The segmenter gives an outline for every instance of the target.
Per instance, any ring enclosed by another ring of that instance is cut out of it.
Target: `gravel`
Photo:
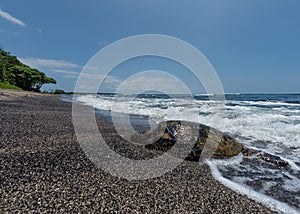
[[[233,213],[275,213],[262,205],[223,186],[212,178],[208,165],[185,161],[176,168],[160,177],[139,181],[132,181],[121,178],[115,177],[99,169],[87,158],[77,141],[72,122],[72,104],[60,101],[58,96],[44,95],[20,91],[0,90],[0,187],[0,213],[23,212],[39,213],[43,212],[118,213]],[[100,130],[105,130],[104,136],[111,148],[121,155],[137,159],[147,159],[159,154],[129,143],[116,134],[113,126],[105,121],[98,117],[97,122]]]

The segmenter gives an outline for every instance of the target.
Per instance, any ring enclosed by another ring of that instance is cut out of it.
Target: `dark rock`
[[[277,166],[281,167],[285,167],[289,165],[287,161],[282,160],[280,157],[258,150],[248,148],[244,148],[242,151],[242,154],[245,156],[255,156],[259,159],[264,161],[265,162],[276,165]]]
[[[216,158],[227,158],[232,157],[239,154],[243,150],[243,145],[238,142],[230,136],[215,129],[211,127],[198,123],[191,122],[187,121],[168,121],[160,123],[153,131],[147,131],[144,135],[134,138],[141,140],[146,140],[147,144],[146,143],[145,148],[153,150],[168,151],[173,155],[177,157],[184,158],[190,161],[199,161],[200,155],[202,159],[211,157]]]

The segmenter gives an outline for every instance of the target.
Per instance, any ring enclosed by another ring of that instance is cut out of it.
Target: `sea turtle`
[[[237,155],[242,151],[243,145],[228,135],[218,130],[203,124],[188,121],[174,120],[159,123],[153,131],[148,131],[141,135],[135,135],[132,140],[146,142],[145,148],[153,150],[168,151],[177,157],[185,158],[187,160],[198,161],[200,157],[227,158]]]
[[[152,131],[149,130],[142,134],[135,134],[130,139],[134,141],[145,142],[145,148],[152,150],[157,150],[165,152],[168,152],[173,155],[180,158],[191,161],[199,161],[200,158],[229,158],[237,155],[241,153],[245,156],[254,156],[266,162],[280,166],[286,166],[289,164],[278,157],[261,151],[248,148],[243,145],[229,135],[209,126],[200,123],[178,120],[160,122]]]

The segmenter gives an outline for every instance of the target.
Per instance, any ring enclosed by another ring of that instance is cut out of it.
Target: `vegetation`
[[[0,82],[0,88],[5,89],[11,89],[20,90],[22,89],[16,86],[12,85],[11,85],[7,83]]]
[[[75,94],[72,92],[65,92],[64,90],[60,89],[54,89],[56,90],[49,89],[51,90],[46,90],[42,91],[42,93],[51,94]]]
[[[0,50],[0,84],[1,82],[0,88],[9,88],[13,87],[20,88],[24,90],[40,92],[40,88],[45,84],[56,84],[56,80],[52,78],[47,77],[44,73],[36,69],[30,67],[24,64],[17,59],[17,57],[11,55],[7,52],[1,49]]]
[[[60,89],[57,89],[53,91],[53,94],[66,94],[66,92],[65,91]]]

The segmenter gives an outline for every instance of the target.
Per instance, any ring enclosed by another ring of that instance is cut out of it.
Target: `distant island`
[[[13,89],[40,92],[41,87],[45,84],[56,84],[56,80],[52,78],[46,76],[46,74],[36,69],[24,64],[18,60],[16,56],[12,56],[9,52],[7,52],[0,48],[0,88]]]

